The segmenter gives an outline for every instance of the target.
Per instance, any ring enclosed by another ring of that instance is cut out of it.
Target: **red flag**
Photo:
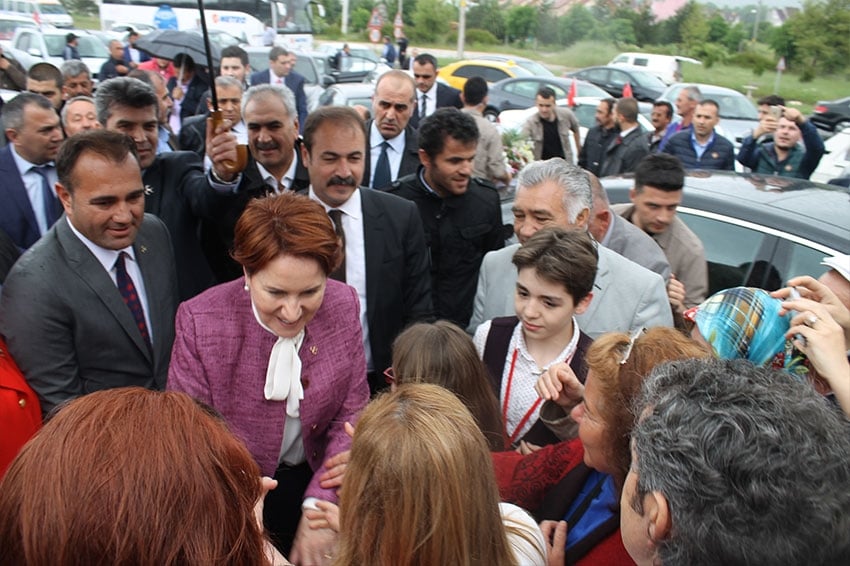
[[[567,103],[569,107],[575,107],[576,103],[575,102],[575,98],[577,95],[577,80],[575,79],[571,82],[567,98]]]
[[[623,89],[622,96],[622,98],[633,97],[632,87],[631,87],[630,83],[626,83]]]

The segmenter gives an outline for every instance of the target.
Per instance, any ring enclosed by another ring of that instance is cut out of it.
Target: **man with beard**
[[[420,164],[418,152],[418,136],[416,131],[409,123],[415,105],[415,84],[408,74],[399,70],[393,70],[385,73],[379,78],[375,88],[372,110],[374,119],[366,122],[368,135],[363,178],[363,184],[376,189],[387,189],[392,182],[399,178],[415,172]]]
[[[399,179],[389,191],[412,201],[417,205],[424,225],[431,263],[432,296],[437,317],[449,320],[465,329],[471,319],[479,269],[485,253],[504,247],[504,233],[498,192],[489,182],[471,176],[478,143],[478,129],[473,118],[455,108],[440,108],[419,124],[419,154],[422,165],[417,172]]]
[[[808,179],[817,166],[825,151],[824,143],[815,126],[803,117],[798,109],[782,107],[782,115],[779,119],[777,128],[773,135],[773,142],[760,144],[756,141],[767,130],[761,122],[751,134],[744,139],[737,158],[738,162],[757,173]],[[798,144],[802,137],[803,147]]]
[[[357,290],[361,308],[360,313],[370,390],[374,393],[387,386],[381,372],[391,365],[391,345],[397,334],[410,323],[432,318],[431,283],[428,270],[429,262],[421,220],[415,206],[406,200],[384,192],[358,187],[363,176],[366,147],[366,130],[356,111],[348,107],[320,107],[310,114],[305,125],[301,156],[309,172],[310,183],[309,196],[321,204],[328,212],[344,245],[345,251],[343,264],[330,277],[347,283]]]
[[[619,133],[614,114],[614,106],[616,101],[612,98],[601,100],[597,107],[595,117],[596,125],[587,132],[584,145],[580,149],[578,160],[578,165],[593,174],[599,176],[601,171],[605,153],[609,145]]]
[[[667,128],[672,121],[673,115],[673,107],[668,101],[654,101],[651,113],[651,120],[654,130],[647,134],[647,138],[649,145],[650,152],[656,152],[660,143],[664,136]]]

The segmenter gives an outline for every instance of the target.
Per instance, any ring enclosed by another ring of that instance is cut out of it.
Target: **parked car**
[[[46,29],[18,28],[11,42],[12,46],[9,50],[16,59],[27,69],[39,62],[48,62],[58,67],[63,63],[63,52],[65,45],[65,36],[71,31],[78,36],[78,43],[77,48],[82,60],[91,71],[94,78],[98,75],[101,67],[110,57],[107,49],[100,39],[84,30]]]
[[[371,112],[372,103],[371,99],[374,92],[374,85],[367,83],[344,83],[330,86],[321,95],[319,101],[320,106],[364,106]]]
[[[811,176],[809,180],[826,183],[835,178],[850,176],[850,128],[846,128],[837,132],[825,141],[825,146],[826,152],[822,157],[816,169]]]
[[[684,80],[681,68],[681,63],[686,62],[694,64],[703,64],[699,61],[688,57],[642,53],[619,53],[608,65],[625,65],[644,68],[655,75],[667,85]]]
[[[15,30],[20,27],[38,30],[38,25],[31,17],[14,14],[0,13],[0,40],[7,41],[7,42],[13,38]],[[7,45],[11,45],[9,42]]]
[[[718,132],[732,142],[737,152],[743,137],[749,134],[758,124],[758,112],[752,101],[738,91],[720,86],[694,83],[677,83],[669,86],[659,97],[660,100],[665,100],[675,105],[675,101],[681,89],[689,85],[697,86],[700,90],[703,99],[712,99],[718,103],[721,120],[718,126]]]
[[[59,28],[74,28],[74,22],[71,16],[62,4],[57,0],[38,0],[38,7],[40,14],[40,18],[41,22],[50,24]]]
[[[350,46],[349,50],[351,55],[343,60],[340,68],[336,68],[336,55],[342,48],[344,44],[332,43],[325,43],[317,47],[317,52],[324,54],[325,65],[329,73],[337,83],[364,82],[371,82],[375,76],[378,76],[391,68],[381,58],[370,49],[365,47]]]
[[[507,78],[518,77],[532,77],[534,73],[512,61],[506,61],[482,59],[471,59],[454,62],[439,69],[438,76],[451,86],[458,89],[462,89],[467,79],[479,75],[491,84]]]
[[[616,66],[602,66],[590,67],[569,73],[568,76],[578,78],[591,83],[605,91],[612,97],[619,98],[623,96],[623,91],[627,83],[631,86],[633,97],[640,101],[653,102],[665,90],[666,86],[657,76],[645,70],[634,67],[620,65]]]
[[[818,277],[828,269],[820,263],[825,256],[850,253],[850,191],[844,188],[791,178],[709,171],[700,171],[698,175],[690,174],[686,177],[682,204],[678,207],[678,215],[696,234],[704,245],[709,271],[709,293],[740,285],[754,286],[772,290],[782,287],[789,278],[805,274]],[[634,183],[633,175],[605,178],[602,182],[612,203],[629,202],[628,194]]]
[[[842,131],[850,127],[850,97],[845,98],[832,101],[818,101],[813,110],[813,112],[809,119],[818,127],[824,130],[838,132]]]
[[[325,88],[334,82],[333,78],[327,75],[324,66],[324,58],[322,54],[309,52],[305,53],[298,52],[296,59],[296,63],[293,70],[305,77],[305,94],[307,98],[308,112],[320,105],[319,99]],[[249,62],[252,72],[267,70],[269,66],[268,54],[271,48],[267,46],[242,46],[249,56]]]
[[[546,67],[538,62],[530,59],[519,57],[503,55],[478,55],[478,59],[490,60],[508,62],[512,62],[520,66],[525,68],[535,76],[540,77],[555,77],[554,73]]]
[[[557,99],[566,99],[574,79],[570,78],[548,77],[535,76],[504,79],[490,86],[488,94],[489,106],[494,107],[497,112],[514,109],[524,109],[535,105],[537,91],[544,86],[549,86],[555,91]],[[577,80],[576,96],[584,98],[588,97],[605,98],[609,95],[597,86],[582,80]]]
[[[125,33],[132,31],[136,31],[141,35],[157,30],[157,27],[151,24],[124,22],[116,22],[110,26],[110,31]]]

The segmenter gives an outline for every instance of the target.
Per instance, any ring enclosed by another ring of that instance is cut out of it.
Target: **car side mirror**
[[[326,88],[336,83],[337,82],[335,77],[327,75],[323,75],[322,80],[322,85],[325,89]]]
[[[27,52],[32,56],[40,58],[43,56],[41,50],[37,48],[33,47],[28,49]]]

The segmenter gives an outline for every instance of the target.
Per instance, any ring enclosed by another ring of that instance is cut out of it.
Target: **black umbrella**
[[[218,47],[214,45],[209,45],[211,61],[207,58],[208,54],[203,36],[196,32],[172,30],[166,30],[153,31],[139,38],[136,43],[136,47],[147,52],[152,56],[170,60],[174,60],[177,55],[182,53],[191,56],[196,63],[202,65],[219,65],[220,53]]]

